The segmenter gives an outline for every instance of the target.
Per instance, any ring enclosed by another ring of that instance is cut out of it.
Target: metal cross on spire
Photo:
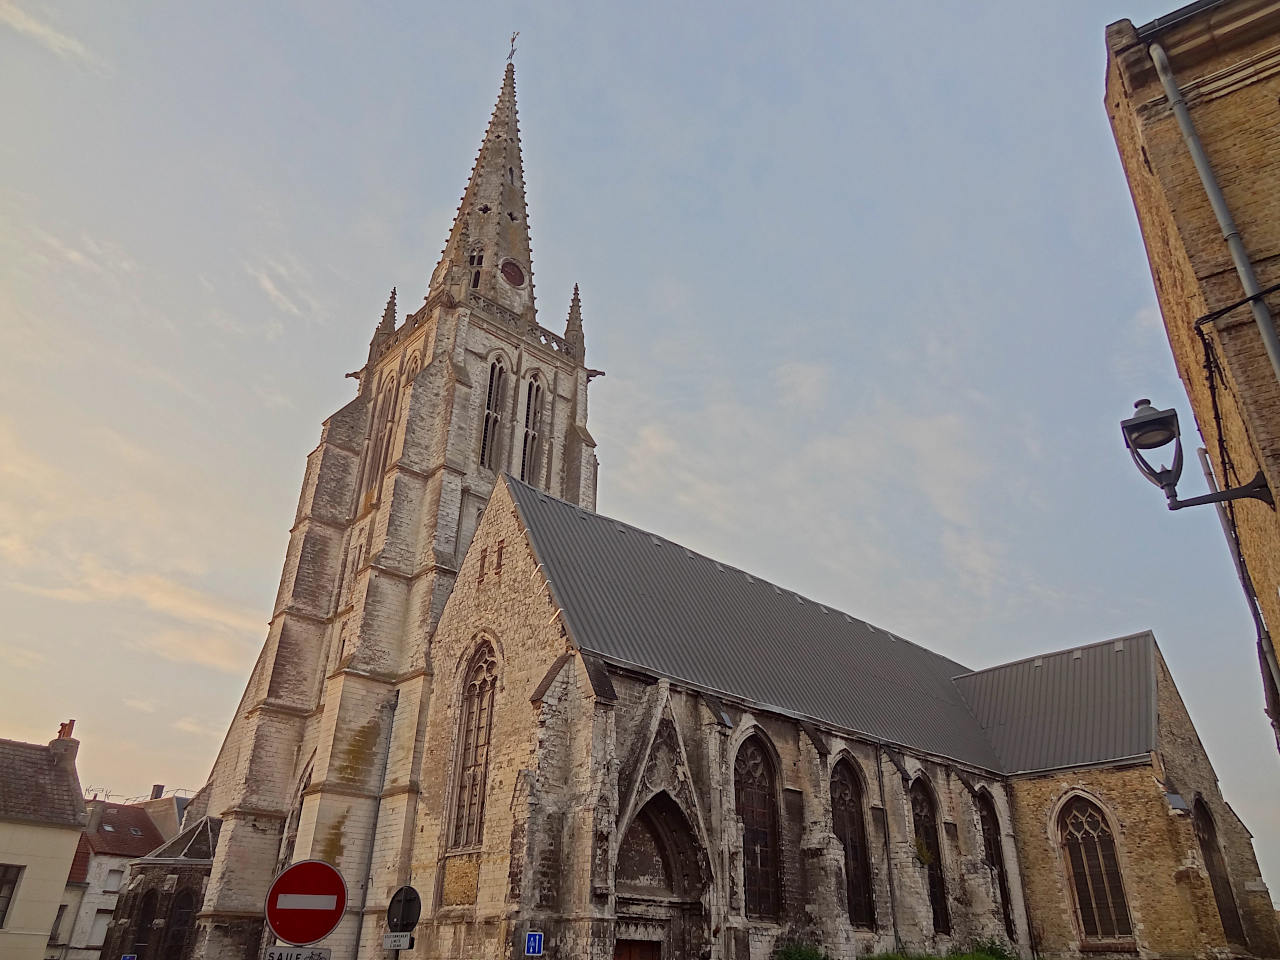
[[[515,31],[511,36],[510,41],[511,46],[509,54],[507,58],[507,62],[512,62],[516,51],[516,40],[519,35],[519,31]]]

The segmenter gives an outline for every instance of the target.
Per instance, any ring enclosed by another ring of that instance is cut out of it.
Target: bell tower
[[[563,336],[537,323],[513,66],[508,62],[497,102],[423,304],[399,321],[395,289],[377,321],[355,399],[324,421],[319,446],[310,454],[268,635],[207,785],[192,801],[188,824],[205,815],[220,820],[219,837],[196,936],[195,957],[228,958],[254,955],[263,938],[262,902],[271,879],[287,862],[319,857],[337,865],[349,885],[348,915],[326,945],[349,958],[377,926],[363,914],[381,909],[365,891],[375,850],[384,871],[408,862],[417,790],[383,796],[388,763],[414,763],[414,731],[431,686],[425,654],[482,511],[500,474],[508,472],[569,502],[594,510],[597,462],[587,423],[587,384],[599,372],[586,369],[580,298],[575,285]]]

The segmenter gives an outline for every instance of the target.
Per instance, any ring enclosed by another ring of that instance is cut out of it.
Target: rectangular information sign
[[[385,933],[383,937],[383,948],[387,950],[404,950],[411,949],[413,945],[413,941],[412,932],[393,932]]]
[[[531,931],[526,933],[525,956],[543,956],[543,946],[544,934],[540,932]]]
[[[331,952],[329,948],[311,947],[273,946],[266,949],[264,960],[330,960]]]

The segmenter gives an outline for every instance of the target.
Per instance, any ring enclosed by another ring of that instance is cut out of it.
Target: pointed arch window
[[[831,796],[834,831],[843,846],[849,920],[856,926],[874,927],[874,911],[871,874],[863,808],[863,793],[860,779],[847,760],[841,760],[834,769],[831,780]]]
[[[951,927],[937,822],[936,805],[932,792],[921,777],[911,785],[910,795],[917,856],[926,867],[929,897],[935,933],[950,934]]]
[[[480,462],[483,467],[494,470],[499,461],[498,455],[502,418],[501,414],[506,376],[501,360],[495,360],[490,364],[488,387],[482,432],[482,442],[480,454]]]
[[[472,268],[471,288],[478,288],[480,279],[480,270],[479,268],[483,266],[484,254],[482,249],[478,248],[471,252],[468,259],[468,265]]]
[[[1086,941],[1130,940],[1133,933],[1112,831],[1101,809],[1085,797],[1075,796],[1062,808],[1058,823],[1063,851],[1081,932]]]
[[[367,450],[367,457],[363,488],[365,494],[375,494],[380,490],[382,477],[385,471],[388,452],[392,432],[391,425],[394,412],[394,378],[388,378],[374,406]]]
[[[1193,822],[1196,835],[1208,873],[1214,897],[1226,938],[1230,943],[1241,946],[1248,946],[1223,854],[1219,845],[1214,820],[1203,798],[1197,797],[1193,805]]]
[[[998,895],[1006,932],[1011,941],[1016,941],[1005,862],[998,815],[992,797],[984,790],[977,795],[977,804],[984,846],[985,861],[992,873],[997,895]]]
[[[482,841],[484,808],[494,696],[496,686],[497,662],[492,647],[486,643],[475,653],[469,664],[462,693],[455,765],[457,776],[453,809],[453,826],[450,846],[454,849],[476,846]]]
[[[759,738],[753,736],[744,742],[738,752],[734,766],[736,811],[742,822],[742,851],[745,903],[747,916],[774,920],[779,916],[780,898],[778,870],[780,855],[775,775],[772,762],[764,745]]]
[[[154,933],[153,926],[157,910],[158,896],[155,890],[149,890],[144,895],[136,917],[133,935],[133,942],[130,952],[140,957],[145,955]]]
[[[165,957],[180,957],[185,951],[187,940],[190,935],[195,911],[195,894],[190,890],[184,889],[176,895],[170,912],[165,942]]]
[[[541,433],[543,389],[537,378],[531,378],[527,384],[524,423],[524,429],[520,480],[536,484],[537,465],[540,452],[540,437]]]

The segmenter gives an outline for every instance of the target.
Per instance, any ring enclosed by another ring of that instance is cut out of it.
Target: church
[[[273,941],[262,914],[269,882],[288,863],[314,858],[335,864],[348,884],[346,917],[322,944],[336,960],[380,957],[389,896],[411,884],[424,902],[410,958],[489,960],[525,956],[525,933],[542,932],[545,956],[589,960],[765,960],[789,944],[814,946],[833,959],[894,951],[937,954],[998,942],[1018,956],[1280,957],[1276,918],[1245,827],[1227,803],[1153,635],[1138,633],[976,671],[854,617],[596,511],[597,458],[587,419],[590,382],[582,304],[575,286],[562,333],[537,322],[513,68],[511,64],[423,305],[399,320],[394,291],[375,330],[354,399],[327,419],[308,461],[268,634],[207,783],[188,805],[181,834],[133,865],[102,956],[256,960]]]

